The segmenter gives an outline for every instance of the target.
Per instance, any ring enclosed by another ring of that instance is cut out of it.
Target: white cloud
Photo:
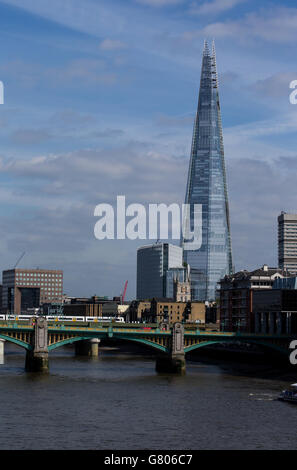
[[[101,42],[99,46],[101,50],[108,51],[123,49],[127,47],[127,45],[123,42],[118,40],[114,40],[107,38]]]
[[[52,138],[51,134],[49,133],[47,129],[18,129],[11,134],[10,139],[13,142],[20,145],[33,145],[42,143]]]
[[[174,127],[179,128],[185,126],[189,128],[192,126],[195,118],[195,114],[194,113],[190,113],[190,114],[182,116],[171,116],[163,114],[161,114],[157,117],[156,121],[156,125],[169,128]]]
[[[270,119],[264,120],[255,121],[248,124],[233,126],[229,128],[225,129],[224,136],[234,143],[243,141],[243,139],[251,141],[251,139],[255,138],[287,134],[295,134],[297,129],[297,114],[294,108],[291,113],[284,114],[278,117],[274,117]]]
[[[197,15],[205,15],[218,14],[225,11],[229,10],[248,0],[214,0],[214,1],[202,3],[193,2],[190,7],[189,13]]]
[[[295,72],[278,73],[261,80],[259,80],[250,86],[250,90],[255,92],[259,95],[266,96],[273,99],[281,97],[288,97],[292,90],[288,87],[291,81],[297,78],[297,66]],[[287,98],[286,103],[289,102]]]
[[[43,66],[38,63],[27,63],[21,60],[12,60],[0,65],[0,72],[4,73],[14,80],[21,81],[23,85],[32,87],[41,82],[45,81],[53,86],[58,87],[65,84],[80,87],[82,83],[89,84],[98,84],[109,85],[115,83],[117,78],[114,72],[110,70],[105,61],[95,58],[96,59],[83,58],[85,57],[67,61],[63,65],[55,66]]]
[[[71,201],[79,199],[83,201],[87,198],[97,204],[98,194],[102,198],[109,199],[113,198],[113,194],[126,194],[128,198],[137,202],[166,202],[170,200],[177,203],[176,187],[182,175],[186,179],[186,167],[184,159],[175,157],[165,153],[154,151],[144,143],[129,142],[126,146],[120,146],[112,150],[81,150],[58,155],[40,156],[25,160],[1,157],[0,162],[0,174],[21,178],[23,182],[23,188],[28,194],[30,205],[33,188],[32,182],[42,190],[40,202],[42,204],[42,197],[51,194],[54,200],[56,195],[61,195]],[[159,195],[160,201],[151,200],[153,194]],[[155,172],[157,166],[159,172]],[[183,185],[180,192],[183,193]],[[24,197],[23,201],[24,205],[26,201]],[[176,182],[172,185],[172,181]]]
[[[262,9],[256,12],[248,13],[238,19],[214,22],[195,30],[186,30],[179,36],[183,40],[191,41],[206,37],[213,38],[235,38],[239,44],[247,43],[256,45],[259,40],[271,43],[278,43],[280,44],[291,43],[296,40],[297,30],[297,8],[276,7],[271,9]],[[212,5],[215,7],[215,3],[209,4],[205,4],[205,10]]]
[[[153,7],[160,7],[174,5],[178,4],[183,3],[184,0],[135,0],[137,3],[150,6]]]
[[[242,41],[243,39],[253,41],[259,39],[275,43],[284,43],[293,41],[296,39],[297,29],[297,8],[291,8],[279,7],[269,10],[265,10],[255,13],[250,13],[240,20],[234,21],[219,22],[207,25],[201,32],[203,34],[218,37],[236,37]]]
[[[93,59],[86,59],[84,58],[73,60],[67,63],[62,67],[49,67],[45,75],[58,87],[61,83],[70,82],[80,87],[81,82],[92,84],[104,84],[108,85],[113,84],[116,80],[116,75],[112,72],[106,69],[106,65],[103,60]]]

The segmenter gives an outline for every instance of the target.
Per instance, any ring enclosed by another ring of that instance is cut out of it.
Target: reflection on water
[[[76,358],[71,348],[58,349],[50,353],[50,375],[29,374],[24,372],[24,352],[13,345],[6,344],[5,364],[0,366],[0,398],[1,408],[0,431],[0,449],[199,449],[297,449],[295,432],[297,421],[297,407],[276,400],[279,392],[295,379],[290,375],[274,370],[272,376],[270,367],[262,369],[253,375],[254,366],[236,366],[230,363],[215,363],[214,359],[187,363],[187,374],[181,377],[155,373],[155,357],[116,349],[104,349],[99,359]]]

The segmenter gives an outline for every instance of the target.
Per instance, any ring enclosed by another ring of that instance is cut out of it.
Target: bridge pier
[[[27,372],[43,372],[47,373],[49,370],[49,366],[48,353],[34,353],[34,351],[27,351],[26,353],[26,357],[25,368]]]
[[[75,355],[77,356],[98,357],[99,353],[99,347],[100,339],[96,338],[92,338],[94,339],[77,341],[75,344]]]
[[[185,354],[177,355],[165,354],[162,356],[158,356],[156,362],[156,371],[160,373],[173,373],[177,374],[184,375],[186,371]]]
[[[281,312],[277,312],[276,315],[276,332],[277,334],[281,334],[282,332],[282,314]]]
[[[184,347],[184,326],[180,323],[175,323],[173,326],[172,334],[171,349],[169,353],[157,357],[156,364],[156,371],[163,373],[173,373],[183,375],[186,371],[186,367]]]
[[[291,327],[292,323],[291,312],[287,312],[286,315],[286,334],[291,334]]]
[[[5,340],[1,339],[0,340],[0,365],[4,364],[4,348]]]
[[[44,373],[49,371],[48,350],[48,330],[47,321],[42,317],[37,319],[34,328],[33,342],[31,350],[27,350],[26,355],[25,369],[29,372],[42,372]]]
[[[274,334],[275,328],[275,316],[274,312],[269,312],[269,334]]]
[[[260,315],[262,315],[258,312],[256,312],[255,315],[255,333],[259,333],[260,332],[261,322]]]

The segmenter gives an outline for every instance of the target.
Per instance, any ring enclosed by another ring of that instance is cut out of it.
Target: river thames
[[[60,348],[50,354],[50,375],[24,373],[24,353],[19,347],[5,343],[5,363],[0,366],[0,399],[1,407],[0,430],[0,449],[86,449],[125,450],[154,449],[158,450],[235,449],[296,449],[297,406],[275,400],[280,391],[293,381],[293,374],[279,372],[270,366],[261,366],[255,375],[251,373],[251,365],[235,365],[231,362],[201,359],[187,362],[187,372],[185,376],[173,376],[155,373],[155,357],[140,352],[105,348],[98,359],[75,358],[72,348]]]

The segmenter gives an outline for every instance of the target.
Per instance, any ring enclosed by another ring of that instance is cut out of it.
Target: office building
[[[255,328],[255,321],[253,311],[253,296],[255,291],[262,290],[271,290],[275,281],[279,278],[284,278],[290,276],[288,272],[278,268],[272,268],[265,265],[262,267],[250,272],[246,270],[240,271],[232,275],[226,275],[220,282],[220,322],[221,330],[228,331],[237,331],[254,332]]]
[[[6,313],[14,313],[19,314],[26,311],[29,308],[36,308],[45,303],[62,303],[63,285],[63,271],[59,270],[31,269],[11,269],[3,271],[2,276],[2,311]]]
[[[153,245],[149,245],[138,248],[137,253],[137,293],[136,295],[138,300],[148,300],[157,297],[167,297],[166,288],[166,272],[172,268],[183,268],[182,250],[181,247],[167,243],[157,243]]]
[[[278,263],[280,268],[287,270],[296,275],[297,273],[297,214],[289,214],[285,212],[281,212],[281,213],[278,217]]]
[[[194,214],[199,212],[199,206],[202,210],[202,244],[197,243],[197,247],[188,245],[186,239],[182,238],[181,243],[184,250],[184,260],[189,264],[191,268],[196,270],[196,275],[191,277],[192,300],[211,301],[216,299],[216,290],[218,281],[223,277],[232,273],[231,241],[228,199],[224,155],[223,138],[222,131],[215,52],[214,43],[211,53],[206,42],[203,53],[199,96],[197,112],[194,124],[191,153],[188,175],[185,203],[190,205],[190,212],[186,223],[193,233],[194,227]],[[194,203],[198,209],[194,211]]]

